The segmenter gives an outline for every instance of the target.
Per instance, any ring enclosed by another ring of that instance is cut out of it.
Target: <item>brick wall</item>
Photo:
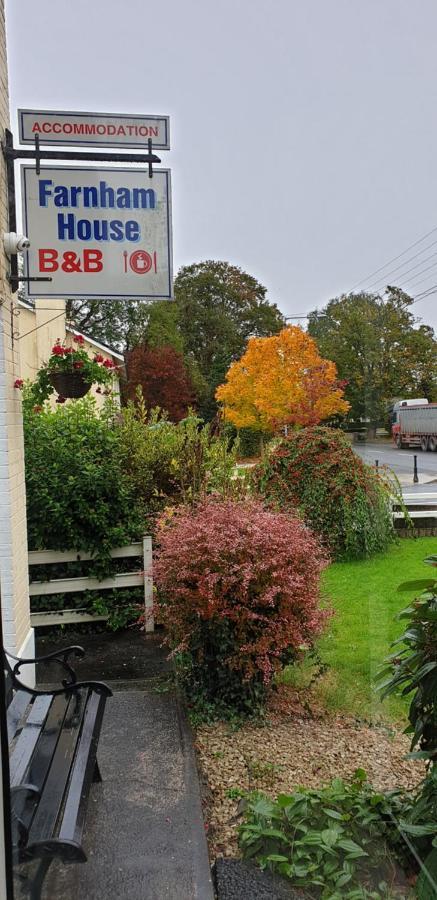
[[[28,651],[32,638],[29,614],[26,520],[22,421],[20,392],[14,388],[15,378],[19,377],[19,344],[14,336],[16,330],[15,301],[10,291],[7,279],[8,265],[1,243],[3,232],[8,230],[6,166],[0,154],[0,562],[1,596],[5,645],[13,652],[17,652],[25,645]],[[4,16],[4,0],[0,0],[0,132],[3,140],[4,130],[9,124],[8,84]]]

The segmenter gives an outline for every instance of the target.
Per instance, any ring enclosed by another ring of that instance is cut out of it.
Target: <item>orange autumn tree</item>
[[[321,357],[314,339],[298,326],[289,326],[273,337],[249,339],[246,351],[239,360],[231,364],[226,376],[226,382],[217,389],[216,397],[222,406],[224,417],[238,427],[255,427],[271,433],[283,425],[307,426],[316,424],[335,414],[345,414],[349,408],[349,403],[344,399],[342,387],[337,378],[337,370],[334,363]]]

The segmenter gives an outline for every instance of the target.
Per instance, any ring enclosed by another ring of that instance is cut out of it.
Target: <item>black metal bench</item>
[[[66,862],[85,862],[87,858],[81,844],[88,797],[92,781],[101,781],[97,760],[97,748],[106,700],[113,692],[102,682],[78,681],[69,660],[71,656],[82,657],[85,651],[76,645],[65,649],[34,659],[19,659],[4,651],[4,661],[7,696],[7,722],[10,753],[9,760],[11,789],[12,839],[15,864],[37,860],[36,871],[31,875],[21,876],[24,891],[29,891],[32,900],[39,900],[44,879],[53,858]],[[62,667],[64,676],[60,687],[52,690],[33,689],[23,684],[19,677],[22,665],[49,663]]]

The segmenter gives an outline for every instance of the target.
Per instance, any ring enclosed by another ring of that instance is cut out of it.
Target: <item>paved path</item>
[[[44,900],[160,900],[213,900],[213,895],[196,766],[190,730],[174,690],[165,690],[165,682],[156,682],[157,669],[162,669],[162,654],[153,638],[146,637],[148,668],[153,671],[154,682],[144,680],[141,689],[136,677],[136,690],[117,690],[107,704],[98,753],[103,782],[92,786],[87,818],[84,847],[88,855],[88,863],[68,866],[53,864],[43,895]],[[152,666],[153,644],[156,648],[157,668]],[[125,634],[122,638],[123,653],[128,649]],[[118,667],[124,669],[121,653]],[[91,661],[91,671],[94,676],[95,662]],[[138,635],[133,642],[138,652]]]

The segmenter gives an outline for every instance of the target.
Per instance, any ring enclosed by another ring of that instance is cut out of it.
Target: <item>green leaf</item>
[[[329,817],[334,819],[343,821],[344,819],[344,815],[338,812],[337,810],[328,808],[323,808],[323,812]]]
[[[338,841],[338,846],[343,849],[347,851],[348,853],[359,854],[359,856],[368,856],[368,853],[361,848],[356,842],[351,839],[343,839],[343,838]]]
[[[252,808],[254,813],[259,816],[268,818],[272,817],[275,811],[275,806],[271,801],[264,797],[259,797]]]
[[[361,768],[357,768],[354,773],[353,778],[354,781],[365,782],[367,781],[367,774],[365,770]]]
[[[399,824],[400,829],[411,835],[418,836],[435,835],[436,831],[436,824],[434,823],[427,824],[421,825],[416,825],[405,822],[401,820]]]
[[[338,841],[340,835],[338,831],[334,829],[325,829],[321,834],[322,842],[329,847],[334,847]]]

